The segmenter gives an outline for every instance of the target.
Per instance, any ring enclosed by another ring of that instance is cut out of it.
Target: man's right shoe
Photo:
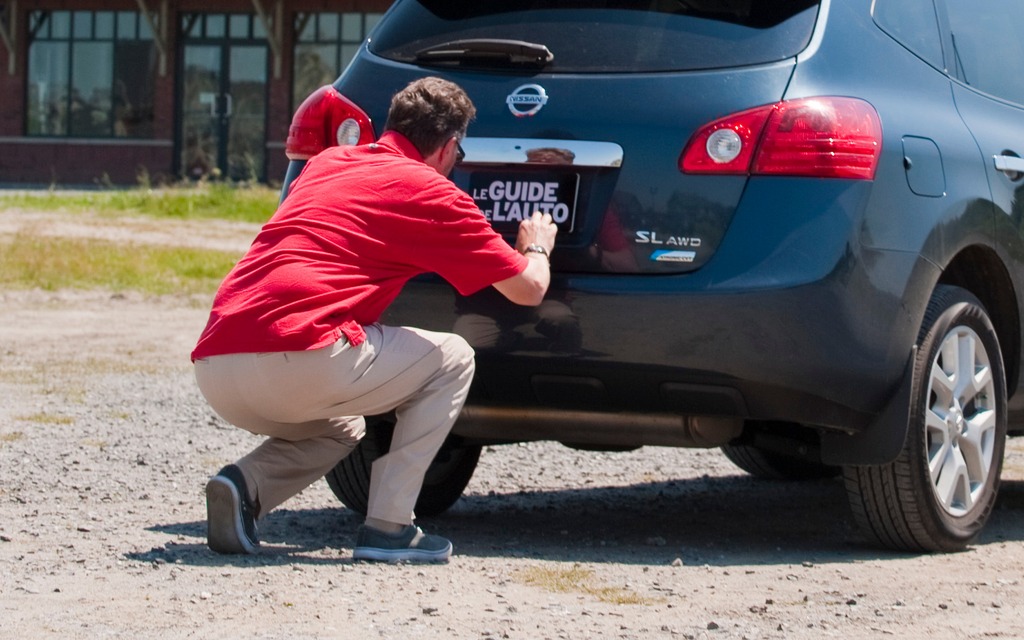
[[[411,523],[395,534],[388,534],[371,527],[364,525],[359,528],[356,544],[352,557],[357,560],[381,561],[394,563],[401,562],[447,562],[452,552],[452,543],[441,536],[427,534]]]
[[[247,486],[240,468],[233,464],[226,466],[208,481],[206,489],[208,525],[207,529],[208,545],[215,552],[225,554],[252,554],[258,552],[259,542],[255,517],[256,509],[248,497]]]

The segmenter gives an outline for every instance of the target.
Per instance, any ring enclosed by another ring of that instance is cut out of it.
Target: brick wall
[[[76,185],[136,184],[140,170],[144,169],[154,182],[171,180],[170,171],[173,150],[170,144],[103,144],[91,142],[75,143],[38,142],[33,140],[22,142],[13,141],[0,144],[0,182],[67,186]]]

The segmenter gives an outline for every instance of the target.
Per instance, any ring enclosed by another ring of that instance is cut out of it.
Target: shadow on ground
[[[621,486],[464,496],[444,515],[418,521],[425,529],[452,538],[459,556],[529,558],[577,562],[665,565],[679,559],[686,565],[736,566],[862,561],[906,556],[866,546],[853,526],[841,480],[796,483],[763,481],[747,476],[727,476]],[[350,551],[361,516],[339,505],[335,508],[292,510],[280,508],[259,523],[263,550],[258,556],[219,556],[205,547],[205,522],[166,523],[150,528],[175,538],[162,547],[127,556],[138,561],[214,565],[334,564],[351,562]],[[997,507],[977,545],[1024,540],[1024,481],[1004,481]]]

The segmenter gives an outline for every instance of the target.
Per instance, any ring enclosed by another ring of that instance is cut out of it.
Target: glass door
[[[228,175],[232,180],[264,179],[267,64],[267,48],[263,46],[236,46],[230,46],[226,97],[227,103],[227,143],[225,151]]]
[[[181,173],[186,177],[195,179],[220,177],[223,173],[223,122],[227,110],[222,89],[223,81],[222,46],[186,45],[184,52],[184,67],[179,148]]]
[[[177,141],[179,173],[189,179],[224,178],[236,180],[265,180],[265,151],[268,57],[266,42],[253,37],[249,16],[192,15],[185,21],[181,65],[179,96],[179,121]]]

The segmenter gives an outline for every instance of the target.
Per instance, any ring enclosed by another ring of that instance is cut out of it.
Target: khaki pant
[[[356,446],[366,431],[363,416],[396,411],[396,423],[390,451],[372,464],[367,516],[399,524],[410,524],[426,471],[449,432],[464,403],[474,371],[473,350],[460,336],[408,328],[373,325],[366,327],[367,340],[355,348],[343,339],[331,346],[311,351],[221,355],[195,361],[197,385],[215,412],[233,425],[269,438],[238,462],[262,516],[324,475]]]

